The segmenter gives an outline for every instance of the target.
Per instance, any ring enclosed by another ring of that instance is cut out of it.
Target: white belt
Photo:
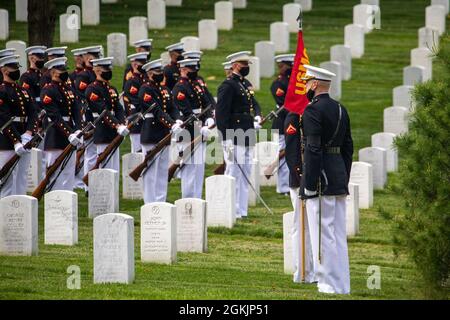
[[[147,118],[145,119],[150,118],[154,118],[154,114],[150,113],[146,113],[148,114],[145,114],[144,118]]]
[[[201,112],[201,108],[196,108],[198,109],[194,109],[192,110],[194,114],[200,114]]]
[[[62,116],[62,119],[65,121],[70,121],[70,117],[68,116]],[[49,117],[48,120],[49,122],[53,122],[52,121]]]
[[[36,97],[35,100],[36,102],[40,102],[41,101],[40,97]]]
[[[136,107],[132,104],[130,104],[130,109],[136,109]]]
[[[96,112],[92,113],[93,117],[95,118],[99,117],[99,113],[94,113]],[[114,111],[110,111],[110,113],[114,116],[115,115]]]
[[[27,117],[15,117],[13,120],[13,122],[25,122],[27,121]]]

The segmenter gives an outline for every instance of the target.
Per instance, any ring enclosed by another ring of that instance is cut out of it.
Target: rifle
[[[168,173],[168,182],[170,182],[174,175],[177,169],[180,168],[180,170],[184,167],[184,163],[182,165],[181,161],[185,162],[184,161],[188,158],[186,157],[185,152],[186,150],[190,150],[189,154],[190,158],[193,154],[198,144],[202,140],[202,136],[200,135],[191,141],[190,146],[184,149],[181,153],[181,154],[169,168]],[[214,129],[216,126],[216,124],[214,124],[207,128],[210,130]]]
[[[0,170],[0,180],[4,178],[8,173],[14,169],[20,159],[20,155],[14,154],[4,165]],[[52,125],[51,122],[45,129],[41,129],[36,135],[34,135],[30,141],[24,145],[24,149],[31,149],[39,145],[43,138],[45,134]],[[4,130],[10,124],[14,118],[13,116],[0,130],[0,132]],[[43,109],[39,115],[39,120],[41,120],[45,113]]]
[[[146,170],[149,165],[149,161],[151,161],[162,149],[170,144],[171,137],[172,133],[169,133],[151,150],[147,153],[143,162],[141,163],[134,169],[128,174],[134,181],[138,181],[139,178],[142,174],[144,170]],[[183,128],[189,124],[193,121],[196,120],[205,114],[212,106],[210,105],[202,111],[198,116],[198,117],[193,114],[190,115],[187,120],[182,123],[179,127]]]
[[[285,109],[285,107],[284,105],[280,107],[275,111],[272,110],[270,113],[259,122],[260,125],[264,125],[267,121],[272,120],[275,118],[278,118],[279,113]],[[224,160],[222,164],[221,164],[213,171],[215,175],[223,175],[225,171],[226,167],[226,164]]]
[[[114,153],[123,141],[125,137],[118,134],[108,145],[100,155],[98,155],[96,162],[92,169],[88,172],[87,172],[83,178],[83,181],[87,186],[89,182],[89,178],[88,176],[90,171],[94,170],[99,169],[101,164],[106,160]],[[139,116],[137,116],[131,121],[127,124],[127,128],[130,129],[135,125],[142,119],[143,119],[145,115],[153,110],[158,104],[154,103],[150,106],[143,112],[138,113]]]
[[[267,179],[271,179],[270,178],[274,173],[275,169],[278,168],[280,160],[282,160],[285,156],[285,149],[281,149],[283,150],[280,150],[277,160],[276,160],[269,165],[264,171],[264,174]]]
[[[83,144],[83,146],[78,149],[77,148],[76,159],[76,164],[75,175],[77,175],[83,166],[83,161],[81,161],[81,159],[83,156],[86,150],[86,149],[92,141],[87,144]],[[86,141],[93,137],[94,131],[95,130],[91,130],[84,135],[84,140]]]
[[[51,166],[47,168],[46,174],[44,178],[40,183],[37,188],[33,191],[32,196],[40,200],[45,192],[48,184],[49,184],[51,178],[56,171],[65,161],[72,153],[76,147],[69,143]],[[78,133],[77,138],[81,138],[85,133],[96,125],[103,117],[106,114],[107,110],[105,109],[94,122],[95,123],[89,122],[83,130]]]
[[[41,129],[41,131],[32,137],[32,139],[24,145],[25,150],[26,149],[31,149],[37,147],[42,140],[45,134],[50,128],[53,124],[54,123],[50,123],[45,129]],[[12,170],[13,170],[19,161],[21,156],[14,154],[4,165],[0,170],[0,179],[2,179]]]

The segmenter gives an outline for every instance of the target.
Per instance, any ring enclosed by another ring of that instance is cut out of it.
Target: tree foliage
[[[450,37],[441,38],[441,47],[433,52],[435,56],[433,64],[434,73],[433,80],[416,86],[414,90],[414,98],[416,102],[416,109],[411,115],[408,133],[396,139],[396,144],[402,160],[399,174],[401,189],[408,206],[407,214],[399,219],[398,228],[396,234],[401,243],[405,245],[410,256],[418,268],[432,292],[448,294],[450,267]]]

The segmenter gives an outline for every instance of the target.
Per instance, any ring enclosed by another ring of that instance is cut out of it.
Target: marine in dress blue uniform
[[[184,59],[182,55],[183,51],[183,43],[179,42],[168,46],[165,48],[169,53],[170,59],[170,63],[164,67],[165,85],[172,90],[177,82],[180,75],[180,71],[179,67],[178,62]]]
[[[153,39],[140,39],[142,40],[135,41],[133,44],[135,48],[136,53],[144,52],[148,52],[147,59],[148,60],[150,60],[151,56]],[[131,78],[133,74],[133,70],[130,62],[125,68],[123,78],[122,90],[124,90],[124,87],[127,80]]]
[[[225,174],[233,176],[236,180],[236,218],[248,217],[248,182],[245,177],[250,178],[254,147],[256,140],[256,134],[255,130],[260,129],[261,113],[260,107],[250,86],[251,84],[244,78],[249,74],[250,51],[241,51],[228,56],[227,59],[232,65],[232,73],[218,88],[218,98],[216,110],[216,115],[217,127],[221,134],[223,148],[226,165],[226,169]]]
[[[0,135],[0,168],[16,153],[21,156],[17,165],[11,174],[8,178],[4,178],[2,182],[3,186],[0,192],[0,198],[11,195],[26,195],[27,177],[25,173],[28,169],[30,159],[29,150],[24,149],[24,145],[31,139],[33,134],[37,131],[37,113],[35,101],[28,92],[15,82],[19,79],[20,74],[19,55],[10,55],[0,59],[0,70],[3,76],[3,81],[0,85],[0,127],[2,127],[13,117],[13,122],[4,128]]]
[[[172,132],[177,133],[181,131],[180,125],[183,121],[179,120],[180,114],[174,105],[172,95],[170,89],[162,84],[164,79],[162,60],[158,59],[145,64],[143,68],[147,73],[146,79],[140,88],[138,96],[139,100],[139,109],[146,110],[156,102],[157,106],[153,111],[145,115],[144,121],[141,127],[140,140],[142,145],[142,149],[145,154],[154,148],[164,137]],[[169,147],[166,147],[158,153],[146,171],[143,175],[143,195],[145,203],[160,202],[165,202],[167,197],[168,177],[169,153]]]
[[[47,62],[57,58],[65,57],[65,52],[67,48],[67,46],[63,46],[61,47],[55,47],[47,48],[45,51],[47,58]],[[49,84],[52,80],[51,78],[50,71],[44,66],[40,80],[40,84],[41,90],[48,82]]]

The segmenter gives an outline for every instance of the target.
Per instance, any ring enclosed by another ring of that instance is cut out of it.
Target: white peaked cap
[[[7,56],[0,58],[0,67],[4,67],[5,65],[12,64],[19,64],[19,60],[20,56],[18,55],[10,55],[8,56]]]
[[[147,60],[149,53],[150,52],[138,52],[140,53],[135,53],[127,56],[127,57],[131,62],[137,60]]]
[[[149,62],[143,65],[142,68],[147,72],[151,70],[160,69],[164,68],[163,67],[162,59],[158,59]]]
[[[133,41],[133,45],[138,48],[139,47],[151,47],[152,45],[153,39],[140,39],[142,40],[138,40],[134,42]]]
[[[65,52],[67,48],[67,46],[62,46],[64,47],[52,47],[45,50],[45,51],[49,56],[54,55],[65,55]]]
[[[278,55],[274,57],[275,62],[279,63],[280,62],[294,62],[295,56],[295,54],[281,54],[283,55]]]
[[[48,48],[45,46],[30,46],[25,49],[25,53],[28,55],[37,54],[45,54],[45,50]]]
[[[186,59],[200,59],[203,53],[202,51],[186,51],[182,53],[182,56]]]
[[[173,44],[166,47],[165,48],[166,50],[170,52],[170,51],[183,50],[184,50],[184,46],[183,42],[179,42],[174,44]]]
[[[93,66],[97,66],[110,67],[112,66],[113,60],[115,58],[111,57],[104,57],[106,58],[92,59],[90,61]]]
[[[180,66],[181,67],[185,67],[198,66],[199,59],[185,59],[178,62]]]
[[[301,79],[304,80],[309,80],[311,79],[325,81],[331,81],[333,77],[337,75],[325,69],[312,66],[308,65],[304,65],[304,66],[307,71],[305,77]]]
[[[228,55],[226,58],[227,60],[232,63],[241,61],[245,61],[251,63],[250,59],[251,51],[241,51]]]
[[[56,67],[62,66],[66,66],[67,58],[65,57],[58,57],[60,58],[56,58],[49,61],[44,64],[44,67],[49,70]]]

